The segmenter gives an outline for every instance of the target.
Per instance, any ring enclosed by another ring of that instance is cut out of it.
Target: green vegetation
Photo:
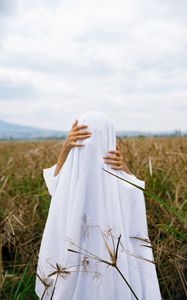
[[[1,291],[0,298],[6,300],[37,299],[34,291],[37,256],[50,202],[50,198],[42,174],[42,169],[54,164],[60,151],[61,141],[57,140],[29,141],[0,141],[0,148],[0,255],[0,279]],[[144,137],[118,138],[125,161],[132,172],[139,178],[145,180],[146,187],[145,196],[149,234],[152,244],[163,300],[181,300],[187,298],[187,285],[185,275],[187,271],[187,226],[186,222],[187,214],[187,137],[176,136],[174,137]]]

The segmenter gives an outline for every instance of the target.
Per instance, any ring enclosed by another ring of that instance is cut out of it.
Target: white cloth
[[[89,128],[83,129],[92,131],[92,137],[76,141],[86,146],[72,148],[65,162],[57,176],[53,176],[56,165],[43,170],[43,175],[51,197],[51,201],[47,219],[42,238],[38,259],[37,272],[42,279],[47,278],[48,274],[54,272],[56,263],[71,272],[66,278],[58,277],[53,298],[51,295],[57,276],[56,274],[48,278],[47,283],[51,280],[52,284],[44,293],[44,283],[36,276],[35,292],[41,298],[43,294],[43,299],[66,300],[131,300],[136,299],[116,269],[90,257],[86,272],[83,266],[77,267],[88,254],[75,245],[87,250],[103,259],[110,261],[110,256],[101,233],[106,234],[105,239],[112,249],[113,245],[110,233],[114,235],[114,243],[117,244],[117,238],[121,234],[121,241],[119,245],[117,263],[118,267],[140,300],[161,300],[161,295],[155,265],[131,254],[140,255],[149,260],[154,260],[152,250],[149,242],[129,237],[134,236],[149,239],[147,225],[145,201],[143,191],[120,179],[104,171],[103,168],[145,189],[145,181],[138,179],[135,175],[131,175],[121,170],[113,170],[110,164],[105,163],[103,157],[110,150],[116,150],[116,134],[112,123],[104,114],[97,112],[87,112],[78,118],[79,124],[87,124]],[[68,248],[80,251],[85,255],[67,251]]]

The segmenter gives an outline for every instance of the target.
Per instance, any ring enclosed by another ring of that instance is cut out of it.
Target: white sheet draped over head
[[[79,124],[89,125],[86,129],[92,132],[91,138],[76,141],[86,145],[82,147],[75,147],[71,149],[65,162],[57,176],[53,176],[56,164],[49,168],[43,170],[43,175],[51,197],[50,207],[41,243],[38,260],[37,271],[36,283],[35,290],[39,297],[45,299],[51,299],[52,290],[55,292],[52,299],[59,300],[125,300],[136,299],[116,269],[90,257],[89,253],[81,250],[78,246],[101,258],[110,261],[112,260],[104,240],[104,237],[113,251],[111,233],[114,237],[114,242],[117,243],[117,239],[121,233],[121,238],[118,252],[117,265],[140,300],[161,300],[160,292],[155,265],[136,256],[138,255],[154,262],[152,248],[146,247],[151,245],[148,234],[145,203],[143,191],[132,185],[104,171],[103,168],[145,189],[145,182],[121,170],[111,169],[111,165],[104,163],[103,157],[110,150],[116,150],[116,134],[112,122],[102,113],[92,111],[84,114],[78,118]],[[47,275],[55,271],[56,263],[71,272],[66,278],[59,276],[57,280],[56,274],[47,278]],[[51,284],[44,294],[45,286],[41,279]],[[69,247],[84,254],[73,253],[67,250]],[[141,237],[148,240],[148,242],[133,238],[131,236]],[[82,264],[79,268],[75,266]]]

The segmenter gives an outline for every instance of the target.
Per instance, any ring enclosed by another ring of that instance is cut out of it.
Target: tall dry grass
[[[1,292],[0,299],[38,299],[34,293],[35,275],[35,270],[37,262],[37,255],[48,211],[50,200],[42,175],[42,169],[50,166],[55,163],[62,143],[58,140],[49,140],[45,141],[0,141],[0,148],[0,260]],[[148,137],[119,139],[123,155],[131,171],[138,177],[146,181],[146,189],[152,193],[145,195],[149,233],[152,243],[163,300],[176,299],[186,299],[187,295],[187,233],[185,220],[187,215],[187,137],[174,137],[160,138]],[[157,201],[155,195],[164,202]],[[176,211],[177,215],[171,211],[170,207]]]

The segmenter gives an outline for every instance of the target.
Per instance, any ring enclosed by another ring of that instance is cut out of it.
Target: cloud
[[[1,0],[0,7],[3,18],[3,29],[0,35],[0,93],[1,117],[6,120],[49,128],[55,128],[68,129],[76,116],[81,113],[92,109],[99,110],[107,114],[114,122],[116,129],[171,130],[178,128],[187,130],[185,119],[187,108],[185,103],[187,92],[186,82],[187,78],[187,63],[186,52],[187,42],[185,38],[187,34],[186,25],[187,21],[185,17],[186,2],[182,0],[179,5],[175,0],[160,1],[130,0],[105,1],[76,0],[52,1],[16,1],[13,10],[6,2]],[[14,14],[14,18],[10,20],[10,14]],[[11,102],[11,107],[6,105]]]
[[[19,98],[32,98],[36,96],[36,94],[32,86],[27,84],[25,86],[23,83],[19,84],[11,84],[10,82],[8,82],[4,81],[0,82],[0,88],[1,92],[0,97],[3,99],[10,100],[8,99],[15,101]]]
[[[19,0],[13,0],[15,1],[7,0],[0,0],[0,12],[1,16],[4,15],[11,15],[15,13],[17,9],[19,4]]]

